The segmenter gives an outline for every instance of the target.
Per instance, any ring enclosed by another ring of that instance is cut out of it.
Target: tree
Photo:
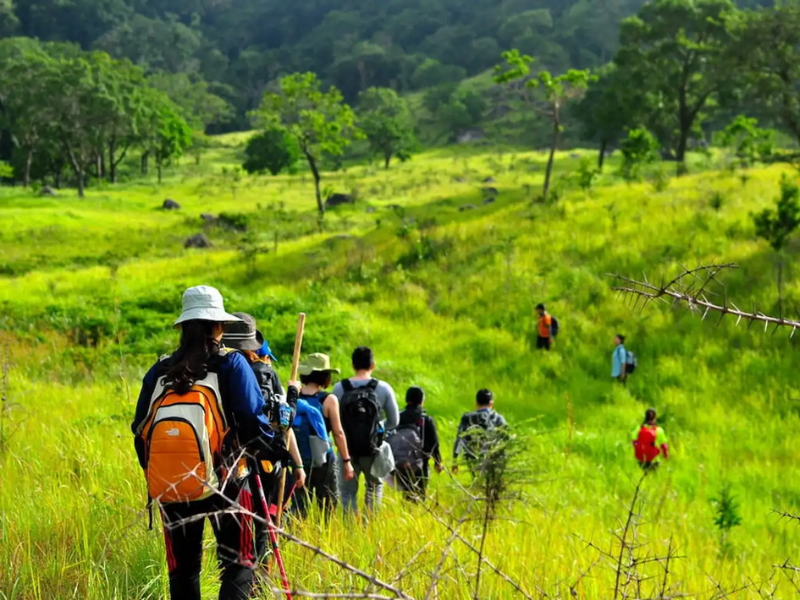
[[[526,55],[522,55],[516,48],[503,53],[505,65],[496,66],[494,79],[498,83],[511,84],[512,89],[517,92],[525,105],[552,122],[552,139],[543,188],[542,197],[547,199],[555,156],[563,126],[563,108],[567,102],[581,97],[589,83],[590,75],[587,70],[571,70],[554,78],[549,71],[540,71],[537,77],[532,77],[530,66],[534,59]],[[537,89],[541,90],[541,94],[537,96],[531,92]]]
[[[340,157],[353,140],[364,136],[355,125],[355,115],[350,106],[345,103],[340,92],[333,85],[325,93],[321,89],[321,83],[314,73],[296,73],[280,80],[280,93],[266,93],[255,116],[258,124],[264,127],[281,127],[294,137],[311,170],[314,180],[317,205],[320,217],[324,216],[325,210],[320,187],[321,177],[319,170],[319,162],[324,153],[333,157]]]
[[[167,73],[161,72],[149,76],[148,80],[151,86],[167,94],[172,101],[180,108],[182,115],[189,125],[196,131],[206,132],[210,125],[227,123],[233,116],[233,109],[227,101],[210,91],[208,82],[198,77],[193,77],[186,73]]]
[[[637,16],[626,19],[621,25],[620,46],[614,61],[639,90],[637,103],[653,108],[643,124],[656,134],[664,147],[674,151],[677,161],[684,163],[690,134],[698,130],[707,114],[713,111],[718,94],[731,84],[732,76],[725,52],[731,40],[727,15],[735,10],[731,0],[656,0],[644,5]]]
[[[635,105],[630,98],[631,82],[625,80],[624,76],[612,62],[601,68],[596,74],[598,79],[592,84],[576,106],[575,116],[582,124],[584,137],[599,144],[597,168],[602,170],[607,149],[618,142],[627,127],[635,124]]]
[[[800,187],[783,174],[780,184],[780,195],[776,201],[775,209],[766,209],[752,216],[756,229],[757,236],[767,241],[775,252],[777,260],[777,281],[779,304],[779,313],[783,315],[782,306],[784,251],[788,244],[790,237],[800,224]]]
[[[178,109],[167,96],[152,89],[150,103],[151,111],[144,125],[144,147],[146,156],[150,156],[154,159],[157,169],[158,182],[161,183],[163,167],[171,163],[171,161],[181,156],[192,143],[192,130],[180,114]]]
[[[245,148],[245,161],[243,165],[244,170],[251,174],[269,172],[273,175],[278,175],[281,171],[296,172],[296,163],[300,156],[300,149],[295,138],[282,128],[272,127],[253,136],[249,139]]]
[[[414,125],[406,103],[395,91],[388,88],[371,88],[360,94],[359,99],[359,105],[360,113],[359,124],[365,134],[373,153],[381,155],[384,160],[385,168],[388,169],[392,157],[396,157],[402,161],[407,160],[416,144],[413,129]]]
[[[748,93],[768,115],[778,119],[790,134],[800,142],[800,96],[797,91],[800,84],[800,62],[797,58],[800,53],[800,6],[786,5],[773,8],[738,13],[732,21],[732,28],[735,41],[732,46],[731,55],[741,83],[746,87]]]

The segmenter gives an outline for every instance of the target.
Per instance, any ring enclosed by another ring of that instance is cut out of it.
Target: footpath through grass
[[[0,599],[163,598],[165,582],[162,536],[146,531],[145,492],[128,429],[141,375],[150,362],[177,343],[171,324],[186,286],[206,283],[222,289],[228,309],[254,313],[280,359],[279,370],[285,379],[297,311],[309,313],[305,350],[328,352],[345,371],[352,346],[370,344],[378,356],[379,372],[401,395],[412,383],[425,388],[449,455],[457,420],[481,386],[495,390],[498,406],[525,441],[524,499],[509,505],[489,529],[485,555],[534,596],[569,597],[571,587],[580,598],[612,598],[616,575],[600,551],[616,552],[612,533],[625,518],[639,475],[628,440],[647,406],[655,405],[670,436],[675,457],[643,485],[637,540],[640,556],[664,556],[670,539],[681,557],[670,566],[670,593],[705,597],[746,586],[729,598],[759,598],[754,582],[773,581],[776,598],[793,598],[796,587],[772,566],[800,558],[800,532],[771,511],[800,512],[797,433],[800,425],[794,342],[784,335],[704,322],[680,309],[632,310],[614,295],[607,272],[658,279],[709,261],[733,262],[742,267],[723,276],[727,297],[769,311],[776,305],[774,258],[754,236],[750,213],[772,204],[782,168],[753,169],[747,177],[701,168],[658,191],[649,183],[629,185],[614,180],[612,164],[590,195],[564,184],[579,162],[565,154],[557,161],[563,194],[555,204],[531,204],[540,184],[544,157],[536,154],[438,150],[386,171],[366,166],[326,176],[333,190],[356,194],[356,205],[331,210],[320,232],[313,210],[313,188],[309,177],[248,178],[233,174],[237,148],[220,146],[196,165],[176,169],[161,187],[147,180],[91,191],[80,201],[69,191],[47,200],[15,190],[0,190],[0,334],[8,361],[0,446]],[[450,533],[429,511],[389,495],[379,516],[363,524],[339,516],[325,526],[317,518],[291,527],[293,533],[389,582],[403,570],[402,589],[415,598],[425,597]],[[364,589],[361,582],[305,549],[284,545],[291,581],[316,593]],[[442,562],[437,590],[441,598],[472,598],[476,557],[458,542]],[[640,365],[627,388],[610,384],[610,355],[615,332],[625,333]],[[443,474],[432,481],[433,512],[450,525],[459,519],[464,494]],[[552,353],[536,353],[533,306],[542,300],[561,321],[561,334]],[[724,538],[714,523],[720,491],[726,486],[734,493],[741,522]],[[482,577],[480,598],[513,598],[518,592],[490,572]],[[800,311],[800,282],[789,277],[783,307],[794,316]],[[209,250],[184,250],[184,239],[202,230],[215,245]],[[646,560],[638,567],[640,577],[663,577],[662,563]],[[203,580],[210,599],[215,588],[211,551]],[[227,225],[204,225],[200,213],[229,215]],[[481,525],[468,520],[460,531],[476,543]],[[158,209],[165,198],[175,198],[183,209],[169,212]],[[641,595],[647,598],[653,580],[643,579]]]

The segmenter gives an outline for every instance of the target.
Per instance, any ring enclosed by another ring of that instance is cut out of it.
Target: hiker
[[[238,350],[246,359],[255,375],[264,400],[264,409],[274,434],[268,448],[255,457],[257,469],[252,473],[252,477],[260,477],[267,501],[268,506],[278,506],[285,503],[293,489],[302,488],[307,478],[292,428],[297,397],[297,387],[290,386],[290,395],[286,397],[278,375],[272,366],[272,361],[276,360],[258,329],[255,317],[245,313],[235,312],[231,313],[241,321],[227,325],[221,341],[228,348]],[[268,531],[264,521],[255,520],[255,545],[257,561],[262,564],[268,557]],[[282,470],[292,468],[295,485],[287,487],[283,498],[278,498],[280,478],[284,476]],[[267,520],[262,503],[257,496],[253,511],[262,519]],[[255,496],[257,483],[253,481],[250,486]],[[264,356],[260,356],[266,345]]]
[[[297,495],[295,503],[296,508],[301,517],[306,515],[313,494],[319,507],[324,509],[333,510],[337,504],[339,492],[336,457],[329,440],[333,438],[343,463],[344,479],[348,481],[353,479],[354,471],[340,417],[338,397],[327,391],[332,381],[332,374],[339,374],[340,370],[331,367],[329,355],[315,353],[308,356],[299,366],[300,381],[302,385],[299,397],[302,409],[295,424],[295,430],[304,466],[308,474],[307,487]],[[318,416],[318,424],[314,425],[314,415]]]
[[[132,426],[135,448],[147,481],[149,498],[160,508],[164,529],[171,599],[201,600],[200,577],[203,548],[204,515],[208,515],[217,541],[217,556],[221,570],[220,600],[244,600],[250,597],[253,583],[254,550],[251,513],[253,506],[246,463],[237,459],[243,450],[256,454],[269,448],[274,432],[263,412],[264,400],[255,375],[242,354],[225,350],[221,344],[225,324],[241,321],[224,310],[223,299],[218,290],[207,285],[186,289],[182,299],[183,311],[173,325],[181,330],[180,344],[173,354],[161,358],[145,375]]]
[[[665,460],[669,459],[668,439],[663,428],[656,424],[657,414],[655,408],[648,408],[646,411],[644,421],[641,426],[636,429],[633,435],[632,441],[636,459],[644,470],[648,470],[657,468],[659,464],[656,460],[661,454]]]
[[[614,339],[615,348],[612,354],[612,371],[611,375],[613,379],[620,382],[624,385],[629,375],[633,373],[637,365],[637,361],[634,354],[625,348],[625,336],[617,333]]]
[[[425,394],[421,387],[410,387],[406,394],[406,406],[399,416],[399,423],[389,439],[396,465],[395,475],[398,485],[408,500],[417,501],[425,499],[429,473],[430,459],[433,458],[436,471],[440,474],[443,469],[437,429],[433,418],[424,412]]]
[[[548,351],[551,349],[558,331],[558,321],[547,312],[544,304],[541,303],[536,306],[536,311],[538,315],[537,330],[537,343],[536,348]]]
[[[493,439],[487,439],[487,435],[492,436],[497,429],[504,429],[508,426],[505,418],[494,410],[494,393],[487,389],[482,389],[477,392],[476,399],[476,406],[474,411],[463,414],[458,429],[453,454],[454,462],[463,456],[470,465],[471,471],[480,457],[485,454],[486,444],[491,443]],[[453,466],[453,473],[458,473],[458,463]],[[470,431],[481,430],[478,435],[471,435]]]
[[[382,450],[384,433],[398,426],[399,410],[394,391],[390,385],[371,376],[376,367],[373,352],[370,348],[362,346],[355,349],[352,355],[352,366],[356,376],[338,382],[332,391],[339,400],[341,419],[347,442],[349,457],[339,456],[340,468],[347,463],[346,458],[350,458],[356,476],[350,480],[340,480],[340,490],[345,511],[355,511],[357,507],[357,497],[360,475],[364,475],[366,486],[366,510],[378,509],[382,498],[383,485],[380,477],[373,474],[374,467],[381,467],[386,454]]]

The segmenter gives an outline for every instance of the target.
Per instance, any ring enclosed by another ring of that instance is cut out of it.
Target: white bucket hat
[[[182,299],[182,312],[179,318],[173,323],[176,327],[184,322],[192,320],[201,320],[224,323],[238,322],[242,320],[225,311],[222,294],[215,288],[203,285],[188,288],[184,293]]]

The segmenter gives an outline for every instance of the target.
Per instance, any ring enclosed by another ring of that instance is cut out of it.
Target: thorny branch
[[[641,301],[643,309],[649,302],[658,301],[673,305],[684,304],[693,312],[701,312],[704,320],[711,312],[719,314],[717,325],[728,315],[735,317],[737,326],[744,319],[751,324],[756,322],[764,324],[765,331],[771,326],[775,327],[773,333],[780,327],[791,328],[790,338],[800,326],[800,321],[767,315],[753,307],[751,311],[742,310],[725,298],[722,304],[709,301],[707,288],[711,283],[718,282],[717,275],[725,270],[738,268],[732,264],[715,264],[700,266],[693,269],[686,269],[678,276],[666,283],[659,285],[651,284],[645,276],[643,281],[616,274],[608,274],[622,284],[611,288],[625,296],[634,298],[632,307],[636,308]]]

